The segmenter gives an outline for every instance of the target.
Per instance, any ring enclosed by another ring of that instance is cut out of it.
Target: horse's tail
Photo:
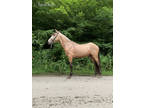
[[[100,55],[100,51],[99,49],[98,57],[99,65],[99,70],[101,74],[101,64]]]

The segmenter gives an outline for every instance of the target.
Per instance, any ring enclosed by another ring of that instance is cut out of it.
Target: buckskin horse
[[[64,35],[57,30],[55,28],[55,34],[54,32],[48,40],[48,44],[52,46],[53,43],[55,42],[59,42],[62,46],[65,52],[65,53],[68,57],[68,58],[70,65],[70,70],[71,70],[69,75],[68,78],[71,78],[72,74],[72,62],[73,58],[79,58],[89,56],[93,62],[95,67],[95,77],[96,75],[96,74],[101,75],[100,59],[99,54],[99,47],[95,44],[91,42],[84,44],[79,44],[75,42],[72,41]]]

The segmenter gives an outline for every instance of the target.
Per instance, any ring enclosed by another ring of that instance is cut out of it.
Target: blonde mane
[[[64,38],[64,41],[70,42],[70,43],[78,45],[79,44],[71,40],[63,34],[61,33],[59,33],[62,38],[63,40]]]

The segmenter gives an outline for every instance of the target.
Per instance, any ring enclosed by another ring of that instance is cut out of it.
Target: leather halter
[[[58,34],[53,38],[55,39],[51,39],[52,41],[51,46],[50,44],[50,48],[52,48],[52,46],[54,42],[54,41],[58,35]]]

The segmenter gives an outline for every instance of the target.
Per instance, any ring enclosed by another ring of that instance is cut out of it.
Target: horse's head
[[[50,38],[48,40],[48,45],[51,45],[51,49],[53,44],[53,43],[58,41],[60,39],[58,37],[60,32],[55,29],[56,32],[52,34]]]

